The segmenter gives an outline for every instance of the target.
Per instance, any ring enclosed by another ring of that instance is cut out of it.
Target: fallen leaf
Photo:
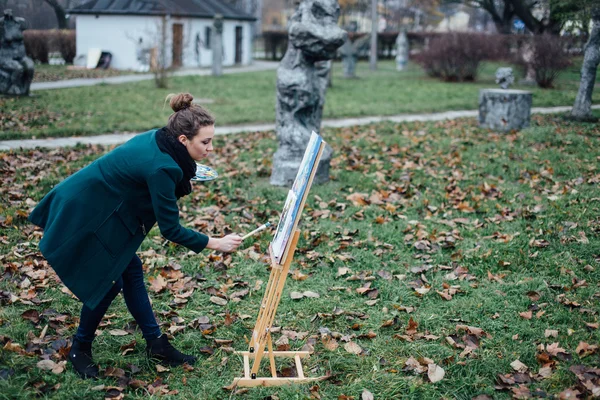
[[[299,292],[294,291],[290,293],[290,295],[291,299],[298,300],[298,299],[302,299],[304,296],[303,294]]]
[[[519,314],[523,319],[530,320],[532,317],[532,311],[528,311],[526,312],[520,312]]]
[[[310,291],[307,291],[303,292],[303,294],[304,297],[315,298],[320,298],[320,295],[318,293]]]
[[[223,306],[227,305],[228,301],[226,299],[216,296],[211,296],[210,299],[211,302],[215,304]]]
[[[372,393],[366,389],[364,389],[361,395],[361,400],[374,400],[374,397]]]
[[[166,372],[170,371],[170,369],[159,364],[156,364],[156,369],[158,373]]]
[[[551,337],[552,337],[556,338],[558,335],[558,330],[556,330],[546,329],[544,334],[546,338]]]
[[[361,354],[362,350],[362,349],[357,343],[350,341],[344,345],[344,349],[348,352],[352,354],[357,354],[355,355]]]
[[[518,359],[514,361],[510,364],[510,365],[514,370],[521,373],[525,373],[528,369],[528,367],[519,360]]]
[[[114,330],[109,330],[108,333],[113,336],[122,336],[129,335],[129,332],[126,331],[121,329],[112,329]]]
[[[432,383],[438,382],[438,381],[442,380],[445,374],[445,370],[441,367],[435,364],[429,364],[428,366],[428,370],[427,374],[429,379]]]

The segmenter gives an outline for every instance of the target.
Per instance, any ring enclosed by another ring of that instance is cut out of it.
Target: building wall
[[[87,55],[89,48],[98,48],[112,53],[111,67],[118,69],[129,69],[138,70],[142,67],[137,58],[140,48],[146,48],[159,47],[163,17],[137,16],[78,15],[76,20],[77,50],[77,55]],[[183,25],[183,67],[207,67],[212,65],[212,49],[207,49],[204,43],[206,39],[206,27],[211,27],[212,44],[214,47],[214,31],[212,19],[186,18],[168,17],[166,31],[166,61],[169,66],[172,61],[172,25],[178,23]],[[223,39],[224,53],[223,66],[235,65],[235,26],[242,26],[242,64],[246,65],[252,63],[252,51],[251,22],[243,21],[224,20]],[[199,33],[201,42],[197,42],[196,37]],[[141,47],[138,41],[142,38]]]

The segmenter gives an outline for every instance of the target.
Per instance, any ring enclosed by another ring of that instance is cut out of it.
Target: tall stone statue
[[[331,72],[332,60],[325,60],[323,61],[319,61],[315,63],[315,73],[318,79],[319,95],[319,105],[317,108],[317,115],[316,117],[318,121],[321,121],[327,88],[331,86]]]
[[[223,46],[222,42],[223,28],[223,16],[220,14],[216,14],[214,18],[213,24],[214,30],[214,35],[212,54],[212,73],[214,76],[218,76],[222,75],[222,70]]]
[[[408,62],[409,56],[409,44],[407,36],[405,31],[401,30],[398,35],[396,41],[396,58],[395,56],[397,70],[402,71],[406,66]]]
[[[11,95],[28,95],[34,72],[34,62],[26,55],[22,31],[26,28],[24,18],[13,17],[12,11],[8,9],[4,11],[4,16],[0,20],[0,94]]]
[[[271,184],[281,186],[291,186],[295,178],[312,130],[320,134],[321,116],[325,93],[323,86],[323,78],[319,77],[315,62],[333,59],[337,49],[344,43],[347,33],[337,26],[340,9],[336,0],[303,0],[290,20],[289,31],[288,49],[278,68],[277,78],[276,128],[279,147],[274,156]],[[324,151],[315,178],[316,183],[328,182],[330,162],[333,150],[328,145]]]
[[[356,78],[355,71],[356,63],[361,52],[365,51],[369,48],[370,42],[370,33],[369,35],[363,36],[357,39],[353,43],[348,37],[342,46],[339,51],[342,59],[343,69],[345,78]]]

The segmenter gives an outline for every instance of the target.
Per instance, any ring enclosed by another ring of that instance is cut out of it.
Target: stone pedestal
[[[281,147],[275,152],[273,163],[278,168],[273,168],[270,182],[272,185],[289,187],[293,184],[299,169],[304,152],[298,152],[290,151],[289,148]],[[333,153],[333,149],[327,143],[322,154],[321,160],[316,171],[313,184],[321,184],[329,181],[330,167],[330,163]]]
[[[532,101],[532,93],[527,91],[504,89],[481,89],[479,96],[479,123],[481,127],[504,132],[508,132],[512,130],[519,130],[529,126]]]

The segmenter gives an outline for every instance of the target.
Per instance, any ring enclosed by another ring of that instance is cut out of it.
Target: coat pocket
[[[130,213],[129,214],[121,202],[117,207],[101,225],[94,232],[101,244],[105,247],[107,251],[113,258],[118,257],[120,253],[130,241],[140,227],[139,223],[136,217]]]

